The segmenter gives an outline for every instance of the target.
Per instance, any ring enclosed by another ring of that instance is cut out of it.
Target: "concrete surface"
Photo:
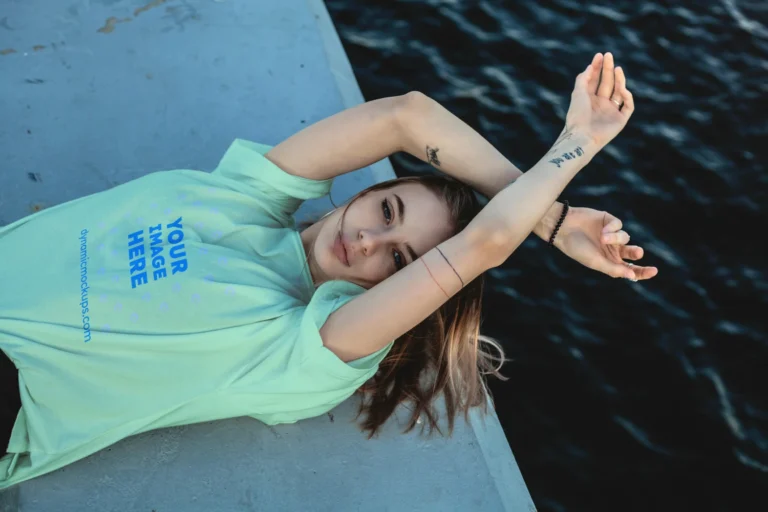
[[[312,123],[364,100],[322,0],[152,0],[5,0],[0,9],[0,226],[37,211],[120,184],[156,170],[183,168],[211,171],[236,136],[273,145]],[[531,511],[535,508],[495,414],[482,421],[475,413],[469,426],[460,419],[452,439],[401,434],[398,420],[391,420],[377,439],[367,440],[353,423],[356,399],[352,398],[329,414],[294,424],[269,427],[249,417],[156,430],[128,438],[69,466],[21,484],[0,494],[0,511],[84,511],[397,510]],[[395,176],[387,159],[335,180],[332,196],[338,205],[367,185]],[[301,218],[330,209],[329,200],[306,202],[297,215]]]

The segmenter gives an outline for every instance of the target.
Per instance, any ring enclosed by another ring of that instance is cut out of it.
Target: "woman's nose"
[[[374,254],[381,245],[386,242],[386,235],[380,231],[372,230],[360,230],[358,237],[361,249],[364,255],[369,255]]]

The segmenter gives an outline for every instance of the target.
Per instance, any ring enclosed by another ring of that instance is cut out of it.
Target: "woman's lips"
[[[343,242],[341,232],[339,232],[334,243],[333,250],[338,259],[346,266],[349,266],[349,264],[346,247]]]

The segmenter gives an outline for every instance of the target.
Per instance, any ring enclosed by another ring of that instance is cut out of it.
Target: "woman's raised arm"
[[[462,287],[454,269],[466,284],[487,269],[500,265],[521,244],[572,178],[585,166],[598,151],[622,130],[634,109],[632,95],[626,90],[623,79],[617,82],[616,88],[610,97],[594,94],[590,85],[595,84],[594,70],[591,65],[577,77],[566,121],[566,128],[550,150],[533,168],[496,194],[464,230],[426,253],[416,261],[350,301],[331,314],[320,330],[324,345],[347,362],[373,353],[416,326],[436,310]],[[619,102],[616,97],[624,101],[623,110],[617,106]]]
[[[397,121],[399,115],[398,111],[407,104],[406,95],[383,98],[366,102],[347,109],[320,120],[292,135],[269,150],[264,156],[288,173],[306,178],[317,180],[324,180],[365,167],[385,158],[393,153],[401,151],[402,138]]]
[[[490,199],[523,174],[489,142],[460,119],[434,100],[415,90],[406,94],[369,101],[342,111],[310,125],[272,148],[265,156],[288,173],[316,180],[328,179],[372,164],[396,152],[404,151],[434,166],[443,172],[465,183]],[[438,141],[439,147],[433,142],[431,146],[427,141]]]
[[[368,166],[397,152],[404,151],[434,166],[443,172],[465,183],[490,199],[523,174],[484,138],[452,113],[420,92],[413,91],[406,94],[369,101],[342,111],[312,124],[281,142],[263,155],[289,174],[317,180],[324,180]],[[548,238],[562,211],[562,204],[554,201],[533,231],[542,239]],[[439,141],[439,145],[429,146],[425,140]]]

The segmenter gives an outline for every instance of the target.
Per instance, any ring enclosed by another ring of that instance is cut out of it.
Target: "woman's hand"
[[[622,228],[622,222],[611,214],[589,208],[570,207],[553,244],[565,254],[585,266],[613,277],[641,280],[649,279],[657,275],[658,271],[657,267],[648,267],[638,266],[624,261],[625,259],[636,261],[642,258],[644,252],[641,247],[627,245],[630,237]]]
[[[577,77],[566,119],[566,127],[563,133],[577,132],[585,134],[594,140],[599,150],[609,143],[626,125],[634,110],[633,96],[626,88],[626,82],[623,70],[619,67],[615,68],[612,53],[601,54],[597,53],[586,70]]]

